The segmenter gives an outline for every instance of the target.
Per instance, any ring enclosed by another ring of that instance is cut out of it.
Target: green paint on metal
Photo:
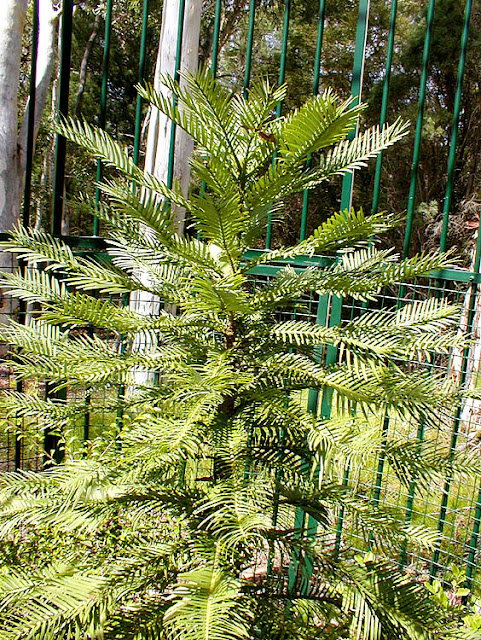
[[[290,7],[291,5],[290,0],[285,0],[284,13],[283,30],[281,50],[280,61],[280,66],[278,83],[280,87],[285,82],[285,75],[287,52],[288,35],[289,31]],[[273,221],[272,212],[271,210],[268,215],[266,238],[266,244],[265,242],[266,249],[270,249],[272,242],[272,225]],[[279,118],[282,112],[282,103],[278,103],[276,110],[276,117]],[[276,161],[276,157],[273,158],[273,165]]]
[[[138,81],[139,85],[142,85],[144,81],[145,66],[147,42],[147,31],[149,11],[149,0],[144,0],[143,5],[141,38],[139,62]],[[137,98],[134,137],[133,163],[138,166],[139,160],[142,119],[142,98],[138,94]]]
[[[39,4],[38,0],[34,0],[32,8],[33,14],[32,37],[29,99],[27,117],[27,138],[26,153],[25,180],[22,221],[24,226],[29,226],[30,210],[31,185],[34,145],[34,133],[37,73],[36,72],[38,52],[39,18]]]
[[[412,517],[414,504],[414,498],[416,490],[416,482],[414,477],[410,483],[408,497],[406,504],[405,522],[406,524],[410,523]],[[424,439],[425,425],[425,420],[422,419],[419,423],[416,438],[418,443],[417,452],[420,456],[421,452],[421,447]],[[407,546],[407,541],[404,541],[401,550],[399,561],[400,568],[404,567],[406,562]]]
[[[320,79],[321,56],[323,40],[325,17],[325,0],[320,0],[317,36],[316,45],[316,49],[314,67],[313,90],[313,98],[319,93]],[[305,240],[307,229],[307,222],[309,198],[309,190],[305,189],[303,193],[303,200],[301,218],[300,237],[300,241]],[[311,166],[311,158],[309,157],[306,164],[308,170]]]
[[[212,65],[211,70],[213,77],[216,77],[218,65],[219,43],[221,16],[222,3],[221,0],[216,0],[216,4],[214,22],[213,44],[212,57]]]
[[[358,22],[356,36],[351,93],[353,99],[352,106],[358,105],[361,99],[362,91],[362,85],[366,53],[366,49],[370,4],[370,0],[360,0],[359,7]],[[342,183],[341,204],[341,211],[350,211],[352,204],[352,200],[354,181],[354,173],[349,173],[344,176]],[[349,139],[353,139],[357,132],[357,127],[349,134]]]
[[[467,0],[465,8],[464,21],[461,43],[461,51],[458,70],[453,118],[452,133],[448,160],[447,179],[447,183],[443,211],[443,224],[440,242],[440,250],[444,251],[446,248],[449,218],[454,182],[454,174],[456,159],[456,151],[457,141],[460,119],[462,91],[464,76],[470,20],[472,5],[472,0]]]
[[[99,118],[98,124],[101,129],[105,129],[108,87],[108,80],[110,53],[112,14],[112,10],[113,0],[107,0],[105,22],[104,45],[103,55],[102,76],[101,98]],[[98,184],[102,180],[102,163],[99,159],[97,163],[97,173],[96,178]],[[93,235],[97,237],[99,230],[99,220],[96,215],[93,222]],[[96,206],[98,207],[101,195],[100,189],[97,186],[95,200]]]
[[[341,323],[342,301],[341,297],[326,294],[319,297],[316,319],[316,324],[322,326],[335,326]],[[307,589],[312,573],[312,567],[308,558],[301,559],[293,557],[289,569],[289,582],[290,588],[301,578],[301,588]],[[305,530],[308,539],[313,539],[317,533],[318,523],[316,519],[311,516],[307,516],[301,509],[296,509],[295,520],[295,531],[300,531]],[[332,394],[330,390],[324,389],[322,396],[319,414],[321,418],[328,419],[331,414],[331,398]],[[310,390],[308,397],[308,410],[317,416],[319,395],[318,390]],[[330,366],[336,364],[338,351],[333,345],[328,345],[326,350],[325,365]],[[322,348],[316,348],[315,353],[318,359],[322,359]]]
[[[480,487],[477,500],[474,518],[473,529],[469,545],[469,551],[467,560],[466,577],[466,586],[471,589],[472,585],[475,568],[475,560],[478,553],[478,545],[481,522],[481,487]]]
[[[385,126],[387,119],[387,113],[391,72],[394,47],[394,41],[397,12],[397,0],[392,0],[390,23],[386,59],[385,72],[380,119],[380,127]],[[372,212],[377,214],[381,181],[383,155],[382,153],[377,157],[374,187],[372,208]]]
[[[329,303],[329,294],[325,294],[321,296],[320,295],[317,307],[316,321],[316,325],[325,327],[328,321]],[[308,411],[314,415],[317,415],[318,407],[319,391],[312,389],[309,390],[307,407]],[[323,353],[322,347],[315,347],[314,352],[314,356],[317,361],[321,361]]]
[[[416,126],[413,156],[411,168],[411,178],[407,209],[407,219],[403,252],[403,257],[407,257],[409,253],[413,222],[418,169],[424,117],[424,112],[428,74],[428,68],[435,7],[435,0],[430,0],[427,17],[427,25],[425,35],[422,66],[418,104],[418,110]]]
[[[345,508],[343,506],[340,510],[338,519],[336,527],[335,552],[335,556],[337,557],[340,551],[342,536],[344,525]],[[343,478],[342,486],[347,487],[349,480],[350,469],[350,465],[347,465],[344,471]]]
[[[185,0],[180,0],[179,5],[178,25],[176,49],[174,78],[178,82],[179,77],[181,62],[185,8]],[[171,128],[169,150],[168,169],[166,183],[169,188],[172,188],[174,175],[175,144],[176,126],[172,121]],[[173,100],[173,105],[176,106],[177,102],[177,97],[174,93]]]
[[[448,473],[445,480],[437,528],[438,532],[442,534],[446,522],[447,508],[450,490],[453,477],[451,473]],[[466,329],[469,336],[473,328],[476,309],[476,303],[478,292],[478,283],[473,281],[469,294],[468,315]],[[457,406],[453,424],[450,447],[450,452],[452,456],[455,451],[460,430],[462,409],[462,401],[459,401]],[[472,345],[470,343],[463,351],[461,372],[459,384],[462,389],[466,381],[468,364]],[[430,580],[434,579],[439,565],[439,560],[441,548],[438,542],[433,554],[430,572]],[[474,272],[478,274],[481,262],[481,233],[478,233],[474,265]]]
[[[389,409],[386,405],[384,413],[381,437],[381,449],[379,457],[374,488],[373,500],[373,504],[377,506],[379,505],[386,457],[386,447],[389,428],[390,424]],[[371,533],[369,539],[369,549],[372,549],[374,539]]]
[[[249,19],[247,43],[246,58],[246,63],[244,79],[244,87],[243,91],[244,97],[247,97],[250,82],[252,62],[253,43],[254,35],[255,18],[256,4],[256,0],[250,0],[249,7]]]
[[[70,86],[70,69],[72,38],[72,24],[73,0],[63,0],[60,55],[59,92],[58,112],[61,117],[68,115],[69,88]],[[61,230],[64,200],[64,186],[66,151],[66,140],[64,136],[57,134],[56,139],[55,167],[54,180],[52,227],[52,233],[57,236],[61,235]]]

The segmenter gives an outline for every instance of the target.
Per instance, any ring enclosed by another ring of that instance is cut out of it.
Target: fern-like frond
[[[295,163],[306,158],[310,154],[325,147],[335,144],[344,139],[355,126],[360,113],[365,108],[362,106],[352,107],[350,100],[342,102],[332,90],[327,90],[291,113],[280,123],[277,133],[281,141],[278,155],[283,163]]]
[[[375,126],[357,135],[354,139],[341,142],[328,152],[320,159],[319,166],[312,169],[306,174],[303,183],[305,188],[310,189],[315,187],[328,178],[335,175],[343,175],[366,166],[368,160],[377,156],[381,152],[388,148],[407,135],[409,124],[398,120],[391,125]]]
[[[94,636],[102,632],[101,619],[105,617],[106,610],[105,593],[107,582],[105,578],[92,572],[75,566],[75,560],[72,556],[70,564],[66,561],[61,564],[48,566],[36,573],[26,577],[24,573],[13,569],[0,575],[0,618],[3,629],[2,638],[15,640],[20,637],[30,640],[51,640],[70,637],[69,629],[83,629],[85,634],[90,632]]]
[[[246,605],[242,606],[240,591],[241,586],[239,581],[232,578],[231,574],[215,564],[208,564],[179,575],[179,582],[174,589],[172,595],[173,603],[164,616],[164,622],[170,635],[191,640],[240,640],[249,637],[249,625],[251,615]]]

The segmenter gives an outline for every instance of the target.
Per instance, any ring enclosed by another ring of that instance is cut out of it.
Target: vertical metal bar
[[[469,545],[469,549],[466,572],[466,586],[471,589],[475,565],[475,560],[478,549],[478,545],[481,522],[481,487],[480,485],[475,511],[473,527],[472,533]]]
[[[27,138],[24,193],[22,222],[25,227],[29,226],[31,189],[31,185],[34,145],[34,133],[36,98],[37,63],[38,51],[39,21],[39,0],[34,0],[32,8],[33,14],[32,40],[31,55],[31,62],[29,96],[27,119]]]
[[[381,128],[385,125],[387,118],[387,113],[392,63],[397,12],[397,0],[392,0],[390,23],[386,58],[385,73],[383,88],[380,122]],[[383,153],[377,157],[372,208],[372,213],[377,213],[378,209],[382,167]]]
[[[379,457],[377,470],[376,475],[376,480],[374,490],[373,501],[375,505],[379,504],[385,460],[386,455],[385,454],[386,441],[390,423],[389,416],[388,408],[386,407],[384,415],[381,438],[381,452]]]
[[[185,7],[185,0],[180,0],[179,5],[178,27],[176,48],[175,65],[174,78],[177,82],[179,75],[181,63],[184,21]],[[166,183],[169,188],[172,188],[173,183],[174,171],[175,141],[176,126],[174,122],[171,123],[171,132],[169,150],[169,154],[168,169]],[[177,97],[174,93],[173,100],[174,108],[177,102]]]
[[[212,65],[211,70],[213,77],[216,77],[217,73],[218,62],[219,44],[221,13],[222,4],[221,0],[216,0],[215,16],[214,21],[213,45],[212,56]]]
[[[446,521],[447,507],[452,478],[452,474],[448,473],[445,480],[437,528],[439,533],[442,534]],[[473,279],[469,295],[468,316],[466,330],[468,334],[472,331],[476,308],[476,301],[478,293],[478,283]],[[459,401],[455,414],[450,446],[450,452],[452,456],[455,451],[459,434],[462,409],[462,403]],[[461,374],[459,383],[461,388],[465,384],[467,373],[467,367],[471,349],[471,345],[468,345],[463,352]],[[437,543],[432,559],[430,574],[431,580],[435,577],[438,567],[440,552],[440,545]],[[478,275],[481,262],[481,233],[478,232],[478,236],[475,255],[474,272]]]
[[[320,0],[316,48],[314,68],[313,89],[313,98],[319,93],[321,57],[323,38],[325,17],[325,0]],[[306,236],[309,196],[309,190],[305,189],[303,195],[303,201],[301,218],[300,241],[304,240]],[[309,169],[311,165],[311,161],[310,157],[307,161],[307,168]]]
[[[147,42],[147,30],[149,10],[149,0],[144,0],[143,4],[142,25],[141,39],[139,63],[138,82],[139,84],[143,84],[144,78],[146,54]],[[138,166],[140,149],[141,127],[142,105],[142,99],[139,94],[137,98],[135,124],[133,161]]]
[[[283,33],[281,50],[280,63],[279,78],[278,83],[280,87],[285,82],[285,73],[287,53],[288,34],[289,30],[290,9],[291,5],[290,0],[285,0],[283,27]],[[272,212],[269,212],[268,217],[266,239],[266,249],[270,249],[272,241]],[[282,103],[279,103],[276,108],[276,117],[280,118],[282,111]],[[277,161],[274,157],[274,163]]]
[[[72,38],[72,24],[73,0],[63,0],[60,61],[59,94],[59,104],[58,111],[60,116],[66,117],[68,113],[69,92],[70,80],[70,69]],[[64,136],[57,134],[56,141],[55,168],[52,223],[52,231],[53,235],[61,235],[61,230],[64,202],[64,187],[66,152],[66,140]]]
[[[464,77],[465,65],[469,32],[469,27],[472,5],[472,0],[467,0],[465,8],[464,23],[461,41],[461,52],[459,61],[455,99],[451,140],[448,160],[447,181],[443,211],[443,224],[440,242],[440,250],[444,251],[446,246],[449,218],[453,190],[457,140],[458,135],[461,107],[462,89]]]
[[[370,0],[360,0],[359,5],[358,23],[357,27],[352,79],[351,92],[353,99],[353,106],[358,105],[361,100],[363,75],[366,56],[366,49],[370,4]],[[341,204],[341,211],[350,210],[352,205],[352,199],[354,180],[354,173],[349,173],[344,176],[342,183]],[[357,132],[357,127],[348,135],[349,139],[353,139]]]
[[[14,467],[15,471],[21,469],[22,465],[22,441],[17,430],[15,434],[15,450]]]
[[[411,168],[411,179],[407,209],[407,219],[403,252],[403,257],[407,257],[409,253],[414,213],[415,197],[416,193],[418,168],[424,116],[424,111],[428,73],[428,67],[434,16],[435,0],[430,0],[428,9],[427,22],[424,45],[419,97],[413,156]]]
[[[106,110],[108,87],[108,78],[110,55],[111,27],[112,19],[112,10],[113,0],[107,0],[105,22],[104,49],[103,53],[102,76],[101,99],[99,118],[98,124],[101,129],[105,129],[106,119]],[[98,184],[102,178],[102,162],[98,159],[97,166],[96,180]],[[93,235],[98,237],[99,227],[99,220],[97,216],[94,216],[93,227]],[[100,189],[97,186],[95,200],[96,206],[98,207],[101,195]]]
[[[316,320],[316,324],[323,326],[335,326],[341,323],[342,299],[337,296],[322,295],[319,299]],[[304,580],[309,577],[312,570],[305,559],[301,563],[299,558],[293,556],[289,569],[289,583],[291,588],[302,574]],[[316,534],[318,525],[317,521],[310,515],[307,519],[307,526],[305,514],[301,509],[297,509],[295,516],[295,529],[300,531],[305,527],[308,538],[312,538]],[[329,418],[331,414],[331,399],[332,395],[331,390],[325,388],[322,394],[320,412],[320,416],[325,419]],[[316,390],[310,390],[308,397],[308,410],[316,416],[318,410],[319,392]],[[335,364],[338,352],[337,348],[329,344],[326,350],[325,365],[328,366]],[[316,349],[316,355],[322,358],[322,350]]]
[[[55,463],[62,463],[64,456],[64,451],[59,448],[60,438],[56,433],[52,433],[48,427],[43,429],[43,434],[44,438],[43,443],[43,449],[44,453],[43,458],[43,467],[45,468],[50,466]],[[67,400],[67,390],[65,387],[59,391],[53,392],[52,389],[53,384],[47,381],[45,387],[45,396],[48,398],[54,396],[63,400]],[[49,455],[52,454],[53,462]]]
[[[335,556],[337,557],[339,553],[341,545],[342,535],[344,524],[345,509],[343,506],[340,511],[336,528],[335,549]],[[346,487],[348,485],[350,470],[350,465],[348,464],[344,470],[342,486]]]
[[[250,82],[252,61],[253,42],[254,34],[255,17],[256,5],[256,0],[250,0],[249,5],[249,14],[248,35],[247,40],[246,61],[246,65],[244,79],[244,87],[243,91],[244,97],[247,97]]]
[[[414,507],[414,499],[416,488],[416,483],[414,478],[410,483],[408,494],[408,498],[406,504],[405,523],[408,524],[411,520]],[[421,449],[424,438],[425,424],[424,419],[421,419],[418,428],[416,438],[418,445],[418,452],[421,453]],[[402,545],[399,562],[400,569],[404,566],[406,561],[407,545],[407,540]]]

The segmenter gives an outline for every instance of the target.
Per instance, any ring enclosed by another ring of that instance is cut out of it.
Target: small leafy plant
[[[423,421],[433,431],[452,392],[440,376],[404,365],[413,355],[428,360],[434,351],[443,355],[460,342],[454,329],[458,309],[440,299],[412,302],[387,311],[365,309],[359,317],[331,326],[295,318],[309,296],[314,306],[327,298],[372,301],[381,288],[449,266],[450,257],[432,252],[401,261],[389,250],[379,250],[372,238],[393,224],[386,215],[347,210],[334,215],[296,246],[268,251],[248,251],[265,230],[269,214],[282,215],[284,197],[360,167],[403,136],[407,127],[400,122],[347,139],[361,111],[328,91],[283,118],[273,115],[286,90],[261,83],[253,86],[248,98],[233,96],[206,72],[185,78],[186,89],[166,77],[163,82],[178,96],[176,107],[148,87],[140,93],[193,137],[197,148],[190,166],[203,189],[187,198],[176,183],[171,187],[137,168],[126,152],[103,131],[74,120],[61,125],[60,132],[118,171],[118,177],[101,183],[105,201],[95,213],[111,227],[107,258],[79,255],[60,240],[41,232],[18,228],[3,246],[30,266],[24,273],[4,274],[2,286],[11,294],[42,308],[29,324],[2,328],[3,339],[15,347],[14,365],[19,378],[47,380],[50,389],[83,390],[88,400],[64,401],[11,391],[2,396],[4,412],[38,422],[48,431],[66,435],[107,393],[120,432],[100,436],[75,455],[64,435],[65,461],[40,473],[3,474],[0,481],[0,534],[10,540],[33,530],[53,549],[52,564],[40,566],[26,557],[25,567],[7,566],[0,575],[0,637],[7,639],[92,638],[214,640],[314,638],[417,639],[462,637],[449,612],[430,597],[426,589],[399,571],[394,558],[403,544],[434,545],[436,534],[406,522],[367,493],[359,471],[364,461],[381,453],[405,487],[415,481],[425,490],[444,473],[479,473],[479,464],[466,453],[456,457],[427,440],[421,457],[418,443],[382,429],[384,413]],[[371,548],[368,557],[358,556],[335,530],[340,519]],[[145,315],[114,300],[140,294],[158,306]],[[180,236],[173,221],[178,207],[185,209],[193,233]],[[313,408],[318,394],[332,407],[332,417]],[[325,363],[325,349],[338,349],[337,361]],[[78,544],[62,546],[63,535]],[[320,253],[332,256],[321,266]]]

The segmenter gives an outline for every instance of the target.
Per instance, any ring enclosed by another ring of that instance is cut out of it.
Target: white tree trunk
[[[21,57],[22,39],[27,7],[27,0],[0,0],[0,231],[9,231],[19,218],[25,175],[28,117],[28,102],[20,131],[18,131],[18,110],[17,97]],[[55,54],[55,24],[58,13],[53,9],[52,0],[39,0],[39,33],[37,54],[34,141],[38,132],[41,116],[46,103]],[[0,302],[0,323],[15,311],[12,299],[5,295]],[[12,257],[8,254],[0,254],[0,270],[12,269]]]
[[[155,108],[150,109],[145,162],[144,169],[165,182],[167,178],[172,129],[170,120]],[[160,83],[160,76],[167,74],[173,76],[175,72],[175,63],[178,27],[179,0],[164,0],[161,33],[154,79],[154,88],[172,100],[172,96]],[[186,0],[184,19],[181,61],[181,70],[195,73],[198,63],[198,53],[202,0]],[[190,178],[189,160],[193,149],[193,142],[187,134],[177,128],[175,138],[174,175],[180,183],[184,194],[188,193]],[[131,294],[130,308],[144,315],[154,315],[159,313],[160,299],[145,292],[138,291]],[[136,384],[147,384],[153,382],[152,373],[140,370],[136,375]],[[184,210],[176,209],[175,216],[178,231],[182,232],[185,215]],[[151,345],[144,343],[145,336],[137,336],[133,348],[137,350],[148,349]],[[148,277],[144,274],[137,274],[148,287]]]
[[[171,92],[161,85],[160,80],[161,75],[174,75],[178,24],[179,0],[169,0],[164,3],[161,33],[154,79],[154,89],[172,99]],[[171,123],[165,115],[161,113],[155,108],[151,108],[148,132],[145,163],[144,169],[164,181],[167,180],[169,157],[169,152],[171,141]],[[197,70],[201,12],[202,0],[186,0],[185,10],[181,62],[181,70],[193,73]],[[174,175],[180,182],[183,192],[187,195],[190,179],[190,169],[188,161],[192,153],[193,143],[190,137],[183,130],[177,129],[175,139]],[[178,211],[176,219],[181,232],[184,218],[184,212]]]
[[[22,37],[27,7],[27,0],[1,0],[0,5],[0,231],[9,230],[18,219],[20,207],[20,188],[19,179],[22,160],[18,142],[17,117],[18,119],[17,100],[21,54]]]
[[[20,181],[22,159],[18,143],[18,126],[17,95],[20,67],[22,38],[27,8],[27,0],[0,0],[0,231],[9,231],[19,218],[21,194]],[[18,305],[10,296],[2,294],[0,300],[0,323],[5,323],[10,315],[16,312]],[[9,270],[13,268],[13,260],[10,254],[0,252],[0,271]]]
[[[36,75],[36,84],[34,130],[34,141],[36,140],[42,115],[46,104],[51,82],[53,68],[56,56],[56,48],[58,11],[53,8],[52,4],[52,0],[39,0],[39,30],[37,54]],[[25,109],[25,113],[20,130],[18,142],[22,152],[21,157],[22,181],[25,167],[25,154],[22,150],[26,149],[27,141],[28,113],[29,101],[28,99]]]

